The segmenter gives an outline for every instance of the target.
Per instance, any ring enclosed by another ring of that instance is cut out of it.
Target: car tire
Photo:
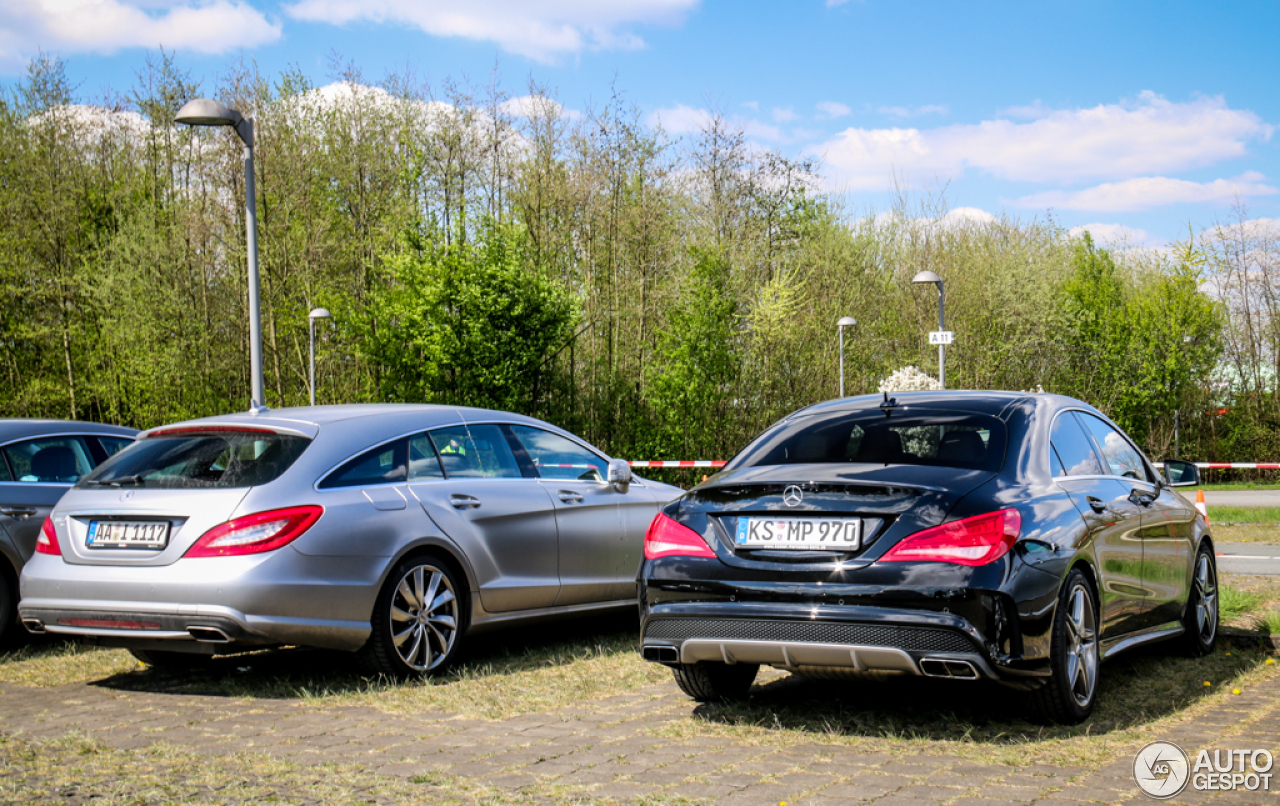
[[[208,666],[214,656],[205,654],[174,651],[131,649],[128,651],[139,661],[160,670],[173,671],[183,671],[197,669]]]
[[[359,654],[366,668],[372,673],[400,679],[437,673],[446,669],[456,656],[465,624],[465,615],[461,591],[453,573],[448,566],[433,557],[420,556],[404,559],[394,568],[378,597],[371,621],[371,636]]]
[[[724,702],[742,699],[746,696],[757,674],[759,666],[755,664],[728,664],[720,662],[701,661],[693,664],[681,664],[673,667],[673,673],[677,684],[684,693],[699,702]]]
[[[1184,653],[1192,657],[1199,657],[1210,653],[1215,648],[1219,623],[1219,598],[1215,555],[1208,544],[1202,544],[1198,550],[1193,568],[1193,575],[1183,619],[1184,632],[1182,642]]]
[[[1081,569],[1075,568],[1069,572],[1060,591],[1052,629],[1050,657],[1051,675],[1045,685],[1031,694],[1037,715],[1044,721],[1062,724],[1078,724],[1089,717],[1096,702],[1099,674],[1097,598],[1090,582]]]

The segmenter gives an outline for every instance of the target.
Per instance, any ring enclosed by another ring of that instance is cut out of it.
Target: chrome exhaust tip
[[[192,638],[199,642],[208,643],[230,643],[231,639],[227,634],[220,629],[214,627],[202,626],[193,626],[188,628],[188,632]]]
[[[670,664],[679,662],[679,652],[676,647],[666,646],[642,646],[642,656],[644,660],[653,662]]]
[[[30,634],[45,634],[46,632],[43,622],[37,619],[23,619],[22,624]]]
[[[939,678],[977,680],[980,676],[973,664],[967,661],[942,658],[926,658],[919,661],[920,671],[925,676]]]

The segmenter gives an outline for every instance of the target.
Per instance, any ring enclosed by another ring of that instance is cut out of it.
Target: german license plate
[[[739,517],[735,542],[737,547],[748,548],[854,551],[860,549],[861,531],[861,518],[835,518]]]
[[[90,521],[86,544],[89,549],[163,549],[167,544],[170,524],[166,521]]]

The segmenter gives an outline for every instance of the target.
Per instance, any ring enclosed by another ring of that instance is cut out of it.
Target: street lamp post
[[[858,323],[852,317],[846,316],[838,320],[837,325],[839,337],[839,395],[842,399],[845,395],[845,373],[844,350],[844,328],[854,326]]]
[[[254,170],[254,126],[252,118],[246,118],[238,111],[210,99],[196,99],[184,104],[175,117],[175,122],[195,126],[229,126],[234,129],[244,145],[245,190],[248,278],[251,373],[251,409],[266,405],[263,375],[260,300]]]
[[[311,406],[316,406],[315,353],[315,324],[318,319],[331,319],[331,314],[326,308],[315,308],[309,312],[309,323],[310,389],[309,401]]]
[[[932,271],[924,270],[914,276],[912,282],[916,284],[925,284],[932,283],[936,284],[938,292],[938,308],[939,332],[945,331],[945,303],[944,282],[942,278]],[[939,383],[942,388],[946,389],[945,378],[945,344],[939,342]]]

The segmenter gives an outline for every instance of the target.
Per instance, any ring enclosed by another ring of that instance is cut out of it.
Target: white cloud
[[[279,40],[282,27],[242,0],[190,0],[186,2],[159,2],[155,0],[3,0],[0,4],[0,69],[16,69],[41,50],[62,53],[90,52],[110,54],[124,48],[163,46],[170,49],[214,53],[254,47]]]
[[[754,111],[759,111],[759,105],[758,101],[748,101],[741,104],[743,107],[748,108]]]
[[[930,115],[949,115],[949,107],[945,105],[924,105],[916,107],[892,106],[881,106],[876,110],[880,114],[903,118]]]
[[[774,121],[782,123],[795,121],[799,117],[792,108],[788,107],[784,108],[778,108],[776,107],[771,110],[771,114]]]
[[[667,134],[696,134],[708,129],[715,116],[709,110],[678,104],[673,107],[657,110],[647,116],[646,123],[651,127],[660,126]],[[730,116],[728,120],[731,126],[740,128],[747,137],[778,143],[792,142],[795,138],[786,134],[777,126],[758,121]]]
[[[707,110],[694,108],[682,104],[678,104],[673,107],[657,110],[649,115],[646,122],[651,127],[660,126],[669,134],[691,134],[703,131],[713,119],[713,115]]]
[[[1078,236],[1087,231],[1097,243],[1106,245],[1129,246],[1137,246],[1148,244],[1152,239],[1149,233],[1144,230],[1115,223],[1092,223],[1071,228],[1068,233],[1074,237]]]
[[[852,109],[848,106],[842,103],[830,101],[819,102],[815,105],[820,117],[827,119],[835,119],[846,116],[852,113]]]
[[[641,37],[629,30],[632,26],[650,24],[675,25],[699,4],[700,0],[485,0],[471,0],[463,4],[452,0],[300,0],[284,6],[286,13],[295,19],[341,25],[359,21],[415,27],[432,36],[453,37],[496,43],[501,49],[543,62],[552,62],[559,56],[588,50],[637,49],[645,46]]]
[[[571,119],[576,119],[581,116],[579,112],[567,108],[553,99],[542,95],[528,95],[509,99],[501,104],[499,108],[504,113],[518,117],[527,118],[549,118],[553,117]]]
[[[970,207],[959,207],[948,211],[940,220],[945,225],[956,226],[965,223],[971,223],[982,225],[996,223],[1000,219],[993,214],[978,208]]]
[[[1265,176],[1256,172],[1247,172],[1233,179],[1222,179],[1201,183],[1166,177],[1143,177],[1112,183],[1106,183],[1079,191],[1048,191],[1026,196],[1016,200],[1015,204],[1023,207],[1114,212],[1137,211],[1170,204],[1183,203],[1228,202],[1238,198],[1273,194],[1280,192],[1274,187],[1263,183]]]
[[[911,128],[866,129],[850,128],[807,152],[823,157],[836,186],[852,189],[886,189],[894,186],[896,177],[950,180],[973,168],[1009,181],[1068,182],[1093,179],[1120,179],[1201,166],[1244,155],[1249,141],[1269,139],[1275,128],[1250,111],[1230,109],[1222,97],[1206,97],[1179,104],[1150,92],[1142,92],[1136,101],[1083,109],[1053,110],[1025,124],[1003,119],[925,129]]]

